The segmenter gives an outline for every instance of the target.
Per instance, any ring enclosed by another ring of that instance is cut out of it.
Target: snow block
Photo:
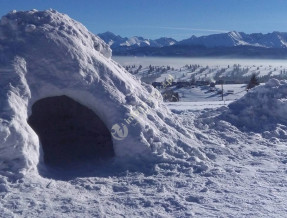
[[[276,79],[270,79],[265,85],[261,85],[250,90],[246,95],[234,102],[229,105],[229,109],[221,115],[221,118],[244,130],[248,131],[261,132],[267,131],[274,130],[277,124],[287,125],[286,111],[287,113],[287,81],[283,80],[280,81]]]

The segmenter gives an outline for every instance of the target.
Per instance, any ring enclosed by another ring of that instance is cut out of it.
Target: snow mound
[[[265,85],[261,85],[251,90],[244,96],[238,100],[234,102],[229,105],[229,109],[223,113],[221,117],[236,126],[245,130],[249,130],[257,132],[262,132],[265,130],[269,130],[274,129],[274,125],[280,124],[287,125],[287,119],[286,115],[287,111],[287,81],[285,80],[280,81],[276,79],[270,79]]]
[[[12,12],[1,18],[0,27],[0,125],[0,171],[20,172],[24,174],[29,170],[37,169],[38,165],[43,165],[43,152],[39,138],[27,122],[32,112],[32,104],[44,98],[65,95],[92,110],[103,121],[107,128],[117,133],[118,138],[113,138],[113,145],[116,157],[124,159],[141,157],[159,160],[193,162],[202,165],[206,155],[201,153],[197,147],[200,143],[189,130],[183,128],[181,118],[171,113],[163,103],[160,93],[150,85],[143,84],[129,73],[122,67],[111,59],[111,49],[99,38],[90,32],[82,25],[69,17],[54,10],[40,11],[33,10],[22,12]],[[130,120],[130,125],[125,121]]]

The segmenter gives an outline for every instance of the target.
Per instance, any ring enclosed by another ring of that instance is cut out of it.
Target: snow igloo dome
[[[90,32],[82,25],[69,17],[54,10],[40,11],[32,10],[21,12],[12,12],[2,17],[0,27],[0,170],[25,173],[29,170],[37,169],[38,164],[56,164],[60,162],[66,162],[93,157],[102,158],[161,158],[169,160],[189,160],[195,156],[204,160],[205,156],[196,148],[199,143],[193,136],[193,134],[182,126],[180,118],[169,111],[163,103],[160,93],[150,85],[142,83],[130,74],[121,66],[111,59],[111,49],[99,38]]]

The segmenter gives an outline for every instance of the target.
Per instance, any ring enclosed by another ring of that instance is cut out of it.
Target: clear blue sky
[[[52,8],[64,13],[81,22],[91,31],[95,33],[110,31],[123,36],[142,36],[153,39],[162,36],[172,37],[176,39],[188,38],[192,35],[205,35],[235,30],[248,33],[257,32],[267,33],[268,32],[278,31],[287,32],[287,0],[0,0],[0,12],[1,17],[13,9],[22,10],[36,9],[40,10]]]

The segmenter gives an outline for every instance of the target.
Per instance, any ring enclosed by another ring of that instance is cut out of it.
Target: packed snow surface
[[[283,115],[286,110],[286,81],[271,80],[264,86],[259,86],[228,107],[224,106],[216,109],[191,110],[179,107],[172,113],[163,103],[159,92],[150,86],[140,82],[111,59],[111,49],[101,40],[92,34],[82,25],[65,15],[52,10],[40,12],[34,10],[25,12],[12,12],[2,18],[0,28],[0,175],[0,217],[9,217],[284,217],[287,213],[287,165],[287,138],[283,137],[287,128]],[[126,139],[114,142],[116,157],[108,162],[86,162],[68,169],[45,167],[42,161],[41,145],[36,134],[27,123],[33,103],[42,98],[60,95],[66,95],[94,111],[110,130],[115,123],[122,123],[136,107],[142,105],[147,110],[138,116],[134,126],[129,126],[129,133]],[[278,134],[270,129],[261,132],[251,124],[251,120],[261,119],[261,115],[265,117],[264,124],[268,124],[270,119],[277,129]],[[271,104],[273,116],[268,111],[268,107],[265,103]],[[240,120],[248,120],[244,129]],[[254,109],[254,119],[249,111]]]

